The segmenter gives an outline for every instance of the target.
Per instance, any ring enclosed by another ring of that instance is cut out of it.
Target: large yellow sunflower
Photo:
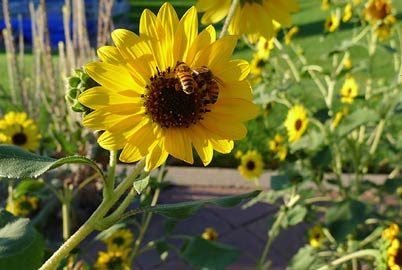
[[[305,109],[302,105],[296,105],[289,109],[289,110],[287,114],[287,117],[285,121],[285,126],[287,130],[288,134],[288,141],[290,142],[294,142],[298,140],[303,134],[307,128],[308,124],[308,120],[307,113]]]
[[[41,136],[38,132],[37,126],[35,124],[32,119],[27,118],[27,114],[24,112],[8,112],[0,121],[0,143],[5,144],[15,145],[27,150],[31,151],[35,151],[39,146],[39,140]]]
[[[241,163],[238,167],[238,169],[241,175],[247,179],[251,180],[256,179],[262,175],[264,166],[263,160],[261,154],[255,150],[249,150],[248,152],[241,157]]]
[[[246,33],[249,40],[253,43],[257,41],[258,37],[262,36],[269,40],[274,34],[274,20],[286,27],[290,27],[292,24],[291,12],[296,12],[300,9],[296,0],[259,0],[255,1],[251,0],[242,0],[236,9],[235,14],[229,26],[229,33],[238,35],[241,34]],[[200,21],[204,24],[213,24],[223,19],[228,14],[231,4],[231,0],[216,1],[214,0],[198,0],[196,7],[201,12],[205,12]]]
[[[252,94],[249,82],[244,80],[249,72],[248,62],[241,60],[229,60],[237,42],[237,37],[230,35],[217,40],[215,30],[211,25],[198,34],[197,10],[193,7],[188,10],[180,20],[170,3],[165,3],[156,15],[149,10],[143,12],[140,21],[139,35],[127,30],[119,29],[112,32],[112,38],[115,46],[103,46],[97,52],[102,61],[87,64],[84,69],[100,85],[83,92],[79,98],[80,103],[94,110],[84,118],[83,124],[92,129],[104,131],[97,141],[104,148],[110,150],[123,149],[118,159],[124,162],[135,162],[146,156],[146,169],[150,170],[159,166],[165,161],[169,154],[188,163],[193,163],[192,145],[205,165],[210,164],[214,150],[223,153],[229,153],[233,147],[233,141],[245,137],[247,131],[243,122],[255,117],[259,107],[251,102]]]

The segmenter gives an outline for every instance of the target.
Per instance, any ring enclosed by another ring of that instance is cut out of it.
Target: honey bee
[[[193,74],[195,74],[196,81],[198,88],[202,91],[206,91],[206,95],[207,94],[209,99],[209,103],[213,104],[216,103],[217,99],[218,99],[220,86],[223,86],[223,82],[220,79],[213,75],[211,71],[205,66],[200,67],[193,70]]]
[[[192,94],[194,91],[195,86],[195,82],[192,75],[192,71],[191,69],[186,63],[178,61],[174,70],[176,77],[179,81],[180,82],[175,85],[176,91],[184,90],[182,91],[187,94]]]

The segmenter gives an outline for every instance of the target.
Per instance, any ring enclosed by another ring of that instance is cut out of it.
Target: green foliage
[[[66,164],[76,163],[88,165],[93,168],[103,177],[103,172],[96,163],[89,159],[84,157],[78,156],[67,157],[59,159],[58,160],[42,156],[23,150],[19,147],[7,145],[0,145],[0,176],[10,178],[18,178],[37,177],[48,171]]]
[[[143,210],[150,212],[165,216],[165,217],[177,219],[184,219],[189,217],[195,214],[203,205],[210,204],[222,207],[233,207],[237,205],[243,201],[243,200],[252,198],[258,195],[261,191],[256,190],[256,191],[238,195],[224,196],[216,198],[194,201],[177,203],[173,204],[159,204],[155,206],[151,207],[147,207]]]
[[[41,236],[32,226],[29,222],[29,219],[15,217],[3,209],[0,209],[0,269],[15,270],[25,269],[28,270],[37,270],[42,263],[44,252],[44,244]]]
[[[186,244],[184,250],[179,254],[185,261],[194,266],[203,267],[213,269],[223,269],[234,262],[239,258],[241,254],[239,250],[230,246],[222,244],[218,242],[203,239],[202,237],[195,237]]]

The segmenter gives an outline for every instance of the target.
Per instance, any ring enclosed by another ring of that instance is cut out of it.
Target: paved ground
[[[268,218],[276,212],[275,206],[259,203],[245,210],[240,206],[232,208],[222,208],[214,206],[204,206],[197,214],[186,220],[177,222],[174,234],[201,235],[206,227],[214,227],[219,234],[218,241],[234,246],[241,250],[242,254],[241,258],[227,269],[246,270],[256,269],[256,263],[262,252],[267,239]],[[241,178],[236,170],[218,169],[196,171],[171,167],[167,179],[176,184],[162,192],[159,203],[169,203],[178,202],[245,193],[255,189],[253,184]],[[269,254],[272,264],[271,270],[284,270],[289,260],[305,242],[306,225],[300,225],[289,229],[281,233],[274,243]],[[152,251],[142,255],[136,262],[135,269],[150,270],[186,270],[194,269],[175,256],[169,256],[165,261],[161,261],[156,251]],[[157,238],[163,235],[164,225],[162,217],[154,215],[147,238],[149,240]],[[263,182],[266,188],[267,181]]]

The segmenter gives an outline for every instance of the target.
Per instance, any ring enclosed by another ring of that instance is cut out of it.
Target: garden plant
[[[249,211],[254,204],[275,205],[276,213],[267,219],[267,240],[251,269],[273,269],[270,257],[273,243],[281,232],[293,226],[305,225],[305,243],[287,263],[288,270],[354,269],[400,270],[402,266],[400,240],[402,185],[401,171],[402,129],[402,32],[397,19],[402,2],[387,0],[250,0],[146,1],[131,1],[129,20],[113,17],[113,0],[98,1],[97,39],[88,34],[85,0],[65,1],[61,10],[65,38],[52,49],[47,18],[46,0],[29,4],[32,36],[32,43],[26,48],[24,33],[11,25],[9,0],[2,0],[5,28],[2,32],[7,70],[0,92],[0,269],[53,270],[93,269],[108,270],[135,269],[135,261],[150,250],[156,250],[162,262],[174,253],[192,269],[234,269],[241,253],[237,247],[221,243],[216,228],[207,228],[201,235],[177,235],[174,231],[175,224],[194,215],[207,204],[228,208],[242,204],[242,211]],[[163,204],[158,201],[167,185],[166,178],[170,163],[191,166],[229,166],[256,186],[251,192],[202,200]],[[154,215],[163,216],[165,224],[163,237],[149,240],[147,234]],[[271,170],[270,185],[265,187],[260,180]],[[87,251],[102,242],[104,248],[94,255]],[[125,22],[125,27],[117,27],[119,20]]]

